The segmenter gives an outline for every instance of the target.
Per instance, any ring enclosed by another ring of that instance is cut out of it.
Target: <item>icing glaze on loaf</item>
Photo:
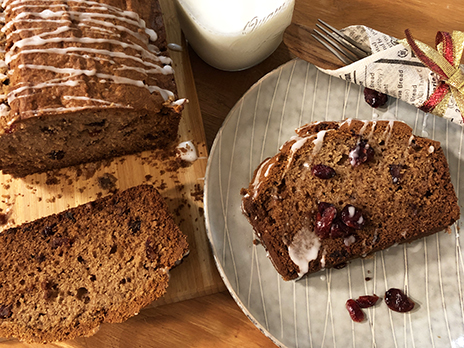
[[[159,0],[0,0],[0,22],[4,23],[0,33],[0,114],[0,171],[17,177],[139,152],[152,149],[163,149],[173,146],[177,140],[180,118],[186,99],[178,99],[171,58],[167,49],[166,34]]]
[[[156,107],[156,101],[165,101],[174,99],[174,90],[159,87],[160,76],[172,77],[173,71],[170,58],[162,54],[155,43],[159,35],[147,26],[137,13],[99,2],[83,0],[5,0],[2,4],[4,11],[5,24],[1,31],[6,34],[7,50],[4,63],[9,66],[10,88],[6,96],[11,112],[10,117],[16,120],[38,115],[57,114],[95,108],[120,108],[127,109]],[[135,93],[143,93],[137,90],[144,89],[148,101],[126,98],[120,103],[123,88],[133,89]]]

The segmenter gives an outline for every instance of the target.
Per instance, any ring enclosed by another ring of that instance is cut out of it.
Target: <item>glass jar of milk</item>
[[[232,71],[245,69],[257,64],[269,56],[280,44],[285,30],[291,22],[295,0],[176,0],[177,11],[181,27],[189,43],[200,57],[209,64],[219,69]]]

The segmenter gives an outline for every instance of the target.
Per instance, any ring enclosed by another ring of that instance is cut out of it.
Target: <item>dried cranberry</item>
[[[55,284],[50,281],[44,281],[41,283],[41,287],[43,291],[43,298],[46,300],[50,300],[56,298],[58,295],[57,284]]]
[[[331,238],[335,238],[344,237],[344,233],[342,229],[342,225],[345,225],[339,220],[337,220],[333,222],[333,223],[330,230],[330,236]]]
[[[332,224],[330,231],[330,237],[332,238],[347,237],[352,234],[354,232],[352,228],[344,224],[341,220],[337,218]]]
[[[313,175],[321,179],[329,179],[335,176],[336,174],[335,170],[331,167],[323,164],[318,164],[313,166],[311,170]]]
[[[54,237],[51,239],[49,244],[52,249],[56,249],[60,247],[64,247],[67,248],[71,246],[72,242],[69,238],[65,237],[57,236],[59,237]]]
[[[361,229],[363,228],[365,224],[365,220],[360,210],[351,205],[346,205],[343,209],[341,213],[341,219],[344,224],[352,228],[357,229]]]
[[[49,225],[45,226],[43,230],[42,231],[42,235],[45,239],[46,238],[55,234],[56,230],[55,229],[57,224],[55,223],[51,224],[53,225]]]
[[[69,219],[74,223],[78,222],[77,221],[72,213],[73,212],[67,211],[65,214],[65,216]]]
[[[16,124],[12,124],[12,125],[5,129],[4,128],[5,133],[10,134],[14,133],[16,131],[17,127],[17,125]]]
[[[375,295],[366,295],[358,297],[358,299],[356,299],[356,303],[362,308],[368,308],[373,306],[378,302],[379,298],[378,296],[374,294]]]
[[[402,178],[403,177],[402,170],[407,168],[407,166],[403,165],[399,165],[393,164],[389,166],[389,171],[392,177],[392,182],[399,185]]]
[[[86,126],[97,127],[104,127],[106,123],[106,119],[102,119],[104,120],[98,122],[94,122],[86,124]]]
[[[414,308],[415,304],[410,298],[408,298],[400,289],[392,288],[385,293],[385,302],[390,309],[397,312],[408,312]]]
[[[45,262],[46,258],[46,256],[45,255],[41,253],[39,256],[38,254],[37,261],[39,263]]]
[[[157,253],[152,241],[151,238],[148,238],[145,243],[145,245],[146,257],[151,261],[156,261],[157,259]]]
[[[128,224],[129,230],[133,233],[131,234],[135,234],[139,232],[141,227],[141,219],[138,217],[134,220],[131,219],[129,222],[129,226]]]
[[[364,97],[367,104],[374,108],[376,108],[382,106],[388,101],[388,97],[387,95],[383,93],[366,87],[364,90]]]
[[[374,157],[375,153],[374,149],[364,140],[360,140],[356,145],[355,148],[352,149],[349,154],[350,164],[354,167],[366,162],[370,162]]]
[[[41,132],[42,132],[46,134],[51,135],[56,133],[56,130],[52,128],[45,126],[47,127],[42,127],[40,128]]]
[[[8,222],[10,215],[11,214],[0,213],[0,225],[6,225]]]
[[[331,207],[334,207],[334,205],[330,203],[324,202],[320,202],[318,205],[318,211],[321,215],[327,208]]]
[[[336,216],[337,212],[336,208],[333,206],[329,206],[329,207],[325,209],[322,213],[318,213],[316,217],[316,221],[315,230],[316,235],[322,239],[328,238],[329,236],[332,223]]]
[[[60,160],[64,158],[65,152],[61,150],[57,151],[53,151],[47,154],[50,159],[55,160]]]
[[[349,313],[352,320],[356,322],[360,322],[364,321],[365,317],[364,313],[359,305],[355,300],[351,299],[347,300],[347,301],[345,306]]]
[[[11,317],[13,313],[12,310],[12,306],[10,305],[0,305],[0,319],[6,319]]]

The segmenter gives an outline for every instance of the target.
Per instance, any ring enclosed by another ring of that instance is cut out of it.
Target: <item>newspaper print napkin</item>
[[[371,49],[372,55],[344,67],[335,70],[319,69],[328,74],[381,92],[404,101],[419,108],[426,102],[440,83],[439,76],[428,68],[415,56],[410,47],[402,44],[395,38],[365,26],[357,25],[340,30],[365,47]],[[451,96],[446,107],[442,110],[433,110],[432,112],[460,125],[464,124],[463,118],[453,96]]]

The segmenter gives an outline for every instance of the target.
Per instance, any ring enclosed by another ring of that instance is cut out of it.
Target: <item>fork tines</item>
[[[345,64],[350,64],[371,54],[371,52],[366,50],[355,41],[330,25],[319,19],[318,20],[324,27],[316,23],[316,27],[322,31],[315,29],[314,28],[312,36]]]

